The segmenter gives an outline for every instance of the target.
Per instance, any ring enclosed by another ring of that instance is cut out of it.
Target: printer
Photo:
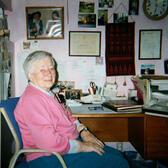
[[[149,111],[150,111],[154,112],[168,115],[168,76],[158,76],[152,75],[154,76],[142,76],[141,79],[144,80],[145,80],[145,87],[146,89],[145,98],[144,107],[143,105],[144,110]]]

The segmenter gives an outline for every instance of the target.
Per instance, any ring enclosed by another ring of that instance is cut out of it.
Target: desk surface
[[[168,107],[166,106],[160,106],[156,104],[154,105],[153,105],[149,107],[145,107],[143,108],[145,112],[145,114],[156,116],[164,117],[168,118]]]
[[[105,107],[103,107],[99,104],[86,104],[88,105],[84,105],[71,107],[70,108],[72,112],[74,117],[144,117],[144,113],[122,113],[114,111]]]
[[[95,107],[100,105],[83,105],[76,107],[71,107],[72,112],[74,117],[78,118],[82,123],[88,127],[88,128],[96,137],[105,142],[123,142],[130,141],[133,146],[137,149],[139,153],[147,159],[157,159],[157,160],[161,158],[166,159],[168,158],[168,145],[167,141],[168,133],[168,118],[150,116],[143,113],[126,113],[122,114],[109,109],[103,107],[103,111],[100,107],[95,110],[89,110],[88,106],[89,107]]]

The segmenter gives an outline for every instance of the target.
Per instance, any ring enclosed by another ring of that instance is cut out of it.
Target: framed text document
[[[69,56],[85,56],[96,57],[100,56],[101,50],[101,32],[97,31],[70,31],[69,34]]]
[[[139,35],[139,59],[143,60],[147,59],[145,60],[156,59],[161,59],[161,54],[162,38],[162,30],[160,29],[154,29],[152,30],[140,30]]]

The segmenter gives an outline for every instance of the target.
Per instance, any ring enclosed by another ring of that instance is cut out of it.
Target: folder
[[[135,101],[131,100],[110,100],[106,101],[102,104],[103,106],[115,111],[120,112],[125,112],[130,113],[128,112],[133,113],[142,112],[142,108],[143,104],[139,104]]]

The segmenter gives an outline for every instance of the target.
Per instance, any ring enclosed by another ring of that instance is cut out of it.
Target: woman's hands
[[[78,141],[79,143],[79,152],[95,152],[99,154],[100,155],[102,155],[104,152],[103,147],[91,142],[86,142],[82,141],[84,142]]]
[[[81,137],[83,141],[84,142],[78,142],[80,143],[79,147],[80,145],[80,149],[78,149],[82,152],[89,152],[93,151],[99,154],[100,155],[102,155],[104,152],[103,148],[104,146],[103,142],[102,142],[98,139],[89,131],[82,131],[81,133]]]
[[[98,138],[97,138],[89,131],[82,131],[80,137],[81,135],[82,140],[86,142],[91,142],[103,147],[104,147],[103,141],[102,143]]]

